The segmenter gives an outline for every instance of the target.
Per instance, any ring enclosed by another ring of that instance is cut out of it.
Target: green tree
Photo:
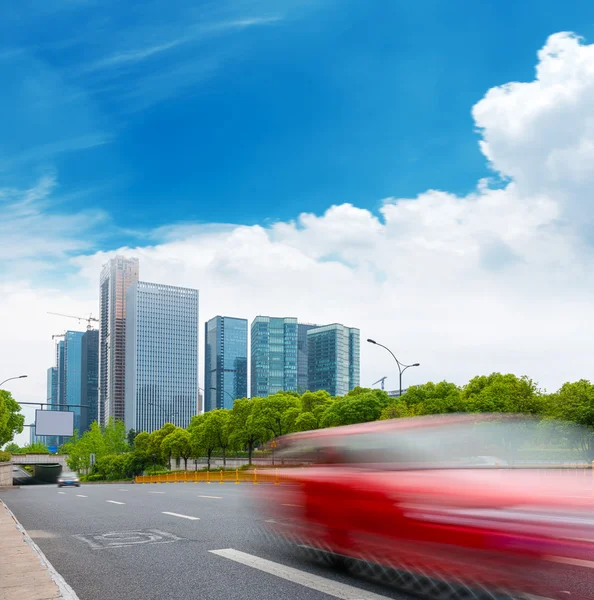
[[[329,393],[324,390],[313,392],[307,392],[302,395],[300,399],[301,406],[301,410],[295,421],[295,431],[307,431],[317,429],[321,427],[322,418],[328,407],[336,400],[331,397]]]
[[[18,404],[7,390],[0,390],[0,447],[13,440],[14,436],[22,432],[24,425],[24,417],[20,412],[20,408]]]
[[[321,419],[321,423],[323,427],[329,427],[374,421],[379,419],[383,409],[387,407],[390,403],[390,399],[386,392],[376,389],[372,390],[358,387],[350,391],[347,395],[340,398],[328,406]]]
[[[231,411],[230,420],[230,431],[231,441],[236,447],[247,448],[248,454],[248,461],[251,465],[254,447],[259,443],[266,438],[266,431],[256,417],[253,410],[253,402],[246,398],[236,400]]]
[[[20,453],[25,454],[50,454],[48,447],[44,444],[40,442],[34,442],[34,443],[27,445],[20,449]]]
[[[410,417],[415,416],[414,409],[407,406],[405,402],[401,400],[401,401],[392,402],[381,411],[380,416],[380,420],[392,419]]]
[[[577,434],[576,445],[588,460],[594,460],[594,386],[590,381],[582,379],[576,382],[564,384],[556,393],[551,395],[550,409],[552,417],[580,425],[577,429],[571,428],[573,437]]]
[[[125,425],[123,421],[114,419],[110,417],[103,431],[103,436],[105,440],[106,447],[109,454],[122,454],[129,450]]]
[[[177,428],[173,423],[166,423],[159,429],[154,431],[149,435],[148,452],[157,464],[169,466],[171,455],[166,452],[163,452],[162,446],[163,440]]]
[[[403,395],[401,399],[409,410],[407,416],[416,415],[437,414],[465,412],[465,405],[462,399],[461,391],[459,387],[453,383],[443,381],[436,384],[431,382],[420,385],[409,387]]]
[[[477,376],[470,380],[461,390],[461,400],[467,412],[475,412],[543,414],[547,405],[547,400],[545,396],[537,387],[536,383],[524,376],[518,377],[512,374],[503,374],[495,372],[487,376]]]
[[[252,409],[256,424],[265,432],[265,439],[261,440],[263,442],[295,431],[295,424],[300,411],[300,402],[298,397],[292,393],[281,392],[264,398],[256,398],[252,399],[253,405]]]
[[[150,437],[149,433],[145,432],[141,432],[136,435],[133,442],[132,446],[137,450],[148,452],[149,449]]]
[[[209,427],[208,423],[211,418],[214,411],[210,411],[206,413],[192,417],[188,430],[190,434],[192,451],[194,456],[199,456],[202,452],[206,453],[207,459],[207,467],[210,471],[212,453],[217,447],[218,441],[214,427]]]
[[[134,441],[136,437],[136,435],[140,432],[137,432],[132,428],[128,431],[127,436],[127,441],[130,448],[134,448]]]
[[[184,467],[187,471],[187,461],[192,455],[191,437],[189,432],[185,429],[178,427],[171,433],[165,437],[162,443],[162,449],[165,453],[170,455],[177,459],[182,458],[184,459]]]
[[[18,454],[21,452],[21,448],[16,443],[12,442],[7,445],[4,449],[4,451],[9,452],[12,454]]]

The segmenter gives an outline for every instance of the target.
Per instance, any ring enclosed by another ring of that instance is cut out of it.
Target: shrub
[[[9,462],[11,461],[12,455],[10,452],[0,451],[0,462]]]

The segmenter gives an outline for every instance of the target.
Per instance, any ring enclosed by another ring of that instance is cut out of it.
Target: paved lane
[[[163,598],[214,600],[326,600],[337,597],[351,600],[410,599],[401,594],[306,561],[299,553],[282,545],[273,544],[261,535],[261,525],[251,506],[250,486],[229,484],[109,485],[97,484],[59,490],[53,486],[30,487],[3,492],[1,496],[53,564],[83,600],[159,600]]]

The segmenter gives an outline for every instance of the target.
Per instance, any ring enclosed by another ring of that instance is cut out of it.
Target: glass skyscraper
[[[297,392],[302,393],[308,391],[308,352],[307,331],[314,328],[319,327],[319,325],[309,324],[304,324],[298,323],[298,337],[297,360]]]
[[[244,319],[229,317],[217,316],[205,323],[205,411],[222,408],[231,409],[235,399],[247,397],[247,379],[248,321]]]
[[[81,409],[81,367],[82,339],[85,332],[75,331],[66,331],[64,339],[64,361],[65,367],[64,388],[65,394],[64,398],[65,410],[74,412],[74,428],[81,433],[83,432],[81,418],[82,414]]]
[[[98,419],[98,366],[99,334],[99,330],[88,330],[82,335],[81,352],[81,381],[80,404],[84,406],[81,410],[81,433],[89,429],[91,424]]]
[[[257,316],[251,324],[251,397],[266,397],[281,391],[297,391],[297,364],[298,324],[296,318],[279,318],[264,316]]]
[[[99,351],[99,422],[104,425],[110,416],[123,421],[125,414],[125,391],[126,317],[126,296],[128,289],[139,279],[139,263],[137,258],[128,259],[121,256],[117,256],[104,265],[100,277]]]
[[[308,387],[310,391],[325,390],[334,396],[342,396],[360,384],[360,334],[359,329],[346,327],[340,324],[332,324],[307,330],[308,350]]]
[[[166,421],[185,428],[197,411],[198,394],[198,322],[199,290],[136,281],[129,289],[127,295],[126,336],[126,374],[125,419],[126,428],[149,432],[159,429]]]

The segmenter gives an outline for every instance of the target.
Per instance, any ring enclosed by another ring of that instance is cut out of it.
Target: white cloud
[[[298,316],[301,320],[322,323],[336,321],[361,328],[363,338],[372,337],[389,346],[405,362],[419,361],[422,367],[406,372],[406,384],[446,378],[462,383],[475,374],[499,370],[530,375],[551,390],[567,380],[591,376],[594,327],[591,315],[594,292],[592,251],[574,214],[579,210],[584,220],[591,220],[594,179],[588,161],[594,145],[594,49],[569,34],[553,35],[540,52],[536,79],[528,83],[514,83],[490,90],[472,111],[482,135],[481,149],[496,171],[510,180],[498,189],[481,180],[473,193],[463,197],[431,189],[412,199],[386,198],[378,216],[349,204],[331,206],[323,215],[302,214],[292,222],[261,226],[171,224],[154,232],[155,244],[72,258],[68,265],[79,272],[73,288],[39,289],[22,273],[20,283],[5,284],[0,300],[0,313],[11,316],[3,326],[5,339],[18,341],[2,348],[3,377],[26,371],[32,377],[11,387],[23,401],[45,397],[45,370],[52,360],[51,334],[76,323],[65,320],[50,321],[45,310],[74,314],[96,313],[98,278],[101,264],[116,252],[139,257],[143,280],[198,287],[201,291],[201,320],[220,313],[251,318],[258,314]],[[362,383],[366,385],[388,374],[388,387],[396,387],[397,375],[391,357],[380,348],[362,344]]]

